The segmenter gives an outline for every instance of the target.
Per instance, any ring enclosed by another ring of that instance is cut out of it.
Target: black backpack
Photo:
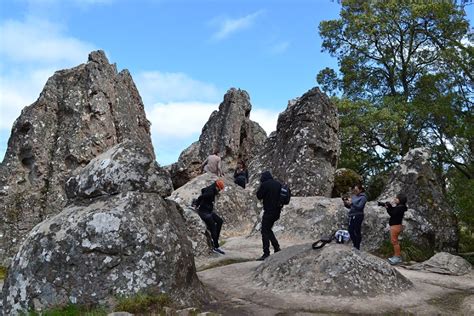
[[[290,201],[291,197],[291,191],[287,184],[282,184],[280,190],[280,204],[283,205],[288,205]]]

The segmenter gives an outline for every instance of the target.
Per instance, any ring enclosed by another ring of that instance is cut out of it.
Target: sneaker
[[[219,254],[225,255],[225,253],[222,249],[218,248],[213,248],[212,251]]]
[[[255,260],[260,261],[264,261],[267,257],[268,259],[269,255],[264,255],[266,254],[263,255],[257,259]]]
[[[397,256],[393,256],[393,257],[388,258],[388,260],[391,265],[395,265],[401,263],[402,263],[402,259],[401,258]]]

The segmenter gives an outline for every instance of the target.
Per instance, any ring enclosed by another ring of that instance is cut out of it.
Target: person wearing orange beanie
[[[219,246],[219,237],[223,222],[222,218],[214,212],[214,205],[215,197],[218,193],[224,189],[224,180],[218,179],[213,183],[209,186],[202,189],[201,194],[198,198],[195,203],[198,209],[198,213],[202,220],[205,222],[208,229],[210,231],[213,244],[213,248],[212,251],[219,254],[226,254]]]

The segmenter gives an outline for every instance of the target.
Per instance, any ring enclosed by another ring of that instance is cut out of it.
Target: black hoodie
[[[278,181],[274,180],[270,172],[266,171],[262,173],[260,181],[261,182],[260,186],[257,191],[257,197],[259,200],[263,200],[264,213],[279,215],[282,207],[280,203],[280,195],[281,185]]]
[[[215,183],[214,183],[209,186],[204,188],[201,190],[201,194],[198,198],[195,204],[199,207],[199,211],[202,212],[207,213],[211,213],[213,210],[214,205],[215,197],[218,192],[218,190]]]

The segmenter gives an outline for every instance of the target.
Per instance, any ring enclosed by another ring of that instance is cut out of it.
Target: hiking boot
[[[280,248],[276,248],[275,250],[274,248],[274,253],[276,253],[282,250]]]
[[[211,250],[215,253],[216,253],[220,254],[225,255],[225,253],[222,249],[218,248],[214,248]]]
[[[400,263],[402,263],[402,261],[401,257],[396,256],[392,256],[394,257],[388,258],[389,263],[392,265],[396,265]]]
[[[255,260],[259,261],[263,261],[270,256],[265,254],[263,255],[257,259]]]

